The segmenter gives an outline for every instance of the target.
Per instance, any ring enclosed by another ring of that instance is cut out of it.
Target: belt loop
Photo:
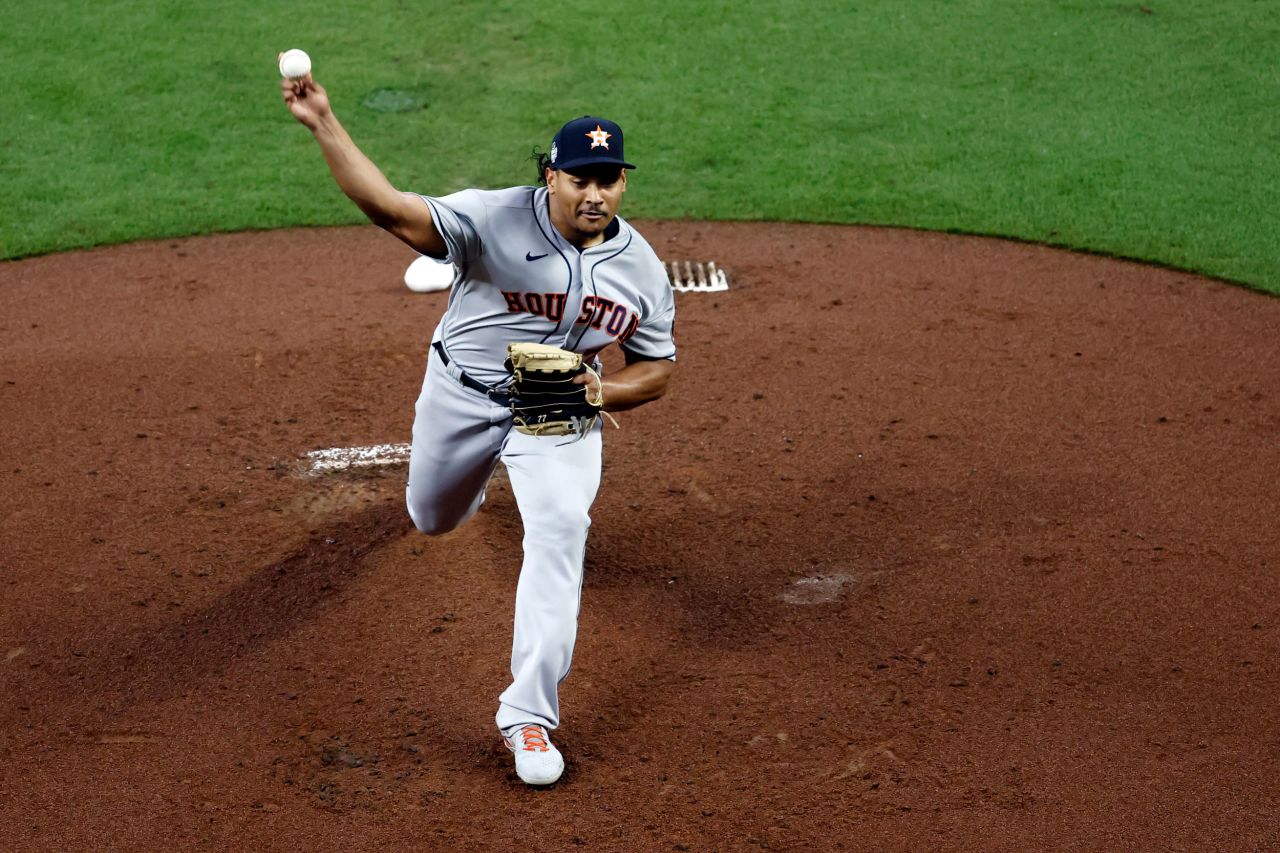
[[[431,344],[437,355],[443,369],[447,376],[458,384],[464,387],[468,387],[463,379],[461,369],[453,362],[449,358],[440,341],[436,341]]]

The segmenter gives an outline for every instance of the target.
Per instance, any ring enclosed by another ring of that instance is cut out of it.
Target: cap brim
[[[554,164],[553,168],[564,171],[590,166],[600,165],[603,166],[613,166],[633,170],[638,167],[628,162],[616,159],[593,157],[586,157]]]

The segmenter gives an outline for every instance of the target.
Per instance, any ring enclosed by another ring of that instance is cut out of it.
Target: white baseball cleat
[[[415,259],[405,271],[404,280],[407,287],[416,292],[435,292],[449,289],[455,276],[455,268],[452,263],[435,259],[424,255]]]
[[[557,781],[563,773],[564,765],[563,757],[551,742],[546,729],[540,725],[530,724],[514,728],[504,735],[503,740],[508,749],[514,753],[516,771],[521,780],[530,785],[549,785]]]

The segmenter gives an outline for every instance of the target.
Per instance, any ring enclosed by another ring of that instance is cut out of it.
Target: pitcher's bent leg
[[[512,431],[501,458],[507,467],[524,526],[524,558],[517,587],[511,667],[513,681],[501,696],[496,721],[501,730],[533,722],[554,730],[560,722],[557,685],[569,672],[575,643],[590,509],[600,483],[602,442],[599,425],[584,440],[569,442],[563,437],[534,438]]]
[[[483,502],[487,484],[495,467],[507,428],[508,412],[481,395],[458,384],[433,354],[429,361],[421,392],[416,404],[406,497],[408,511],[417,529],[428,534],[442,534],[455,528],[471,517]]]

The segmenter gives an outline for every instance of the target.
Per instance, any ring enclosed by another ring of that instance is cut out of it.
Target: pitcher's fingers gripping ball
[[[282,98],[295,118],[314,133],[323,125],[334,121],[326,91],[308,73],[298,79],[282,75],[280,85]]]

